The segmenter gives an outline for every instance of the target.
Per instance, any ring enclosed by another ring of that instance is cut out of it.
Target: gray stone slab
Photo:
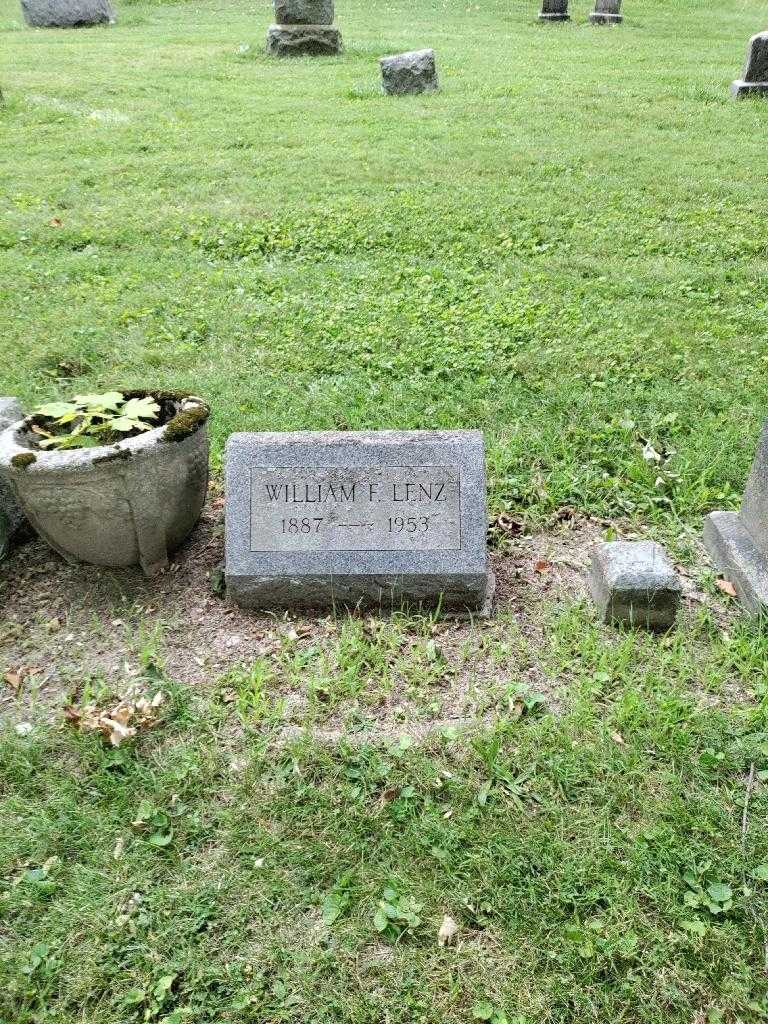
[[[593,550],[590,580],[590,590],[604,622],[655,629],[668,629],[673,625],[680,603],[681,586],[676,572],[663,547],[654,541],[636,542],[605,542],[597,544]]]
[[[743,525],[752,538],[754,543],[764,556],[768,556],[768,421],[763,427],[752,467],[745,487],[740,514]]]
[[[745,98],[749,96],[764,96],[768,95],[768,82],[764,83],[751,83],[740,80],[732,82],[731,89],[731,93],[734,98],[739,99]]]
[[[437,90],[439,86],[434,49],[423,49],[380,58],[383,93],[390,95],[419,94]]]
[[[704,543],[715,565],[734,586],[739,600],[754,615],[765,614],[768,610],[768,561],[755,544],[752,537],[745,528],[739,514],[731,512],[713,512],[705,519],[704,534]]]
[[[487,518],[483,436],[477,431],[240,433],[230,436],[226,450],[226,581],[228,598],[245,608],[325,608],[338,606],[443,608],[456,611],[483,611],[493,587],[486,552]]]
[[[595,8],[589,17],[590,23],[608,25],[621,23],[623,19],[621,12],[622,0],[595,0]]]
[[[25,22],[32,27],[53,27],[66,28],[85,27],[99,24],[114,23],[116,19],[115,11],[109,0],[20,0]]]
[[[331,25],[334,20],[334,0],[274,0],[275,22],[279,25]]]
[[[570,20],[570,15],[568,12],[568,0],[542,0],[542,6],[539,15],[539,20],[552,21],[565,21]]]
[[[734,586],[740,600],[754,614],[764,613],[768,607],[768,420],[763,428],[750,474],[747,481],[740,512],[712,512],[705,521],[704,541],[715,565]]]
[[[337,27],[330,25],[273,25],[268,29],[267,42],[267,53],[276,56],[317,56],[338,54],[342,48],[341,33]]]

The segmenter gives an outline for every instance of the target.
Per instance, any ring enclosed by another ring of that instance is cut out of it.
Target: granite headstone
[[[715,564],[735,587],[739,599],[754,615],[768,612],[768,421],[764,427],[750,475],[746,485],[740,512],[713,512],[705,519],[704,542]]]
[[[768,32],[762,32],[750,38],[746,61],[742,79],[734,81],[731,88],[732,95],[736,98],[741,98],[751,95],[768,95]]]
[[[673,624],[680,605],[681,586],[676,572],[663,547],[652,541],[614,541],[598,543],[593,550],[590,578],[590,589],[601,617],[607,623],[639,626],[654,630],[669,629]]]
[[[383,92],[388,95],[421,94],[439,89],[434,49],[422,49],[401,54],[380,58]]]
[[[338,54],[342,48],[341,32],[334,24],[334,0],[274,0],[276,24],[269,26],[267,37],[267,52],[275,56],[309,56]]]
[[[32,27],[72,28],[114,23],[116,16],[110,0],[21,0],[22,13],[27,24]]]
[[[621,12],[622,0],[595,0],[595,6],[594,11],[590,14],[589,19],[592,24],[608,25],[619,24],[624,20]]]
[[[225,576],[228,598],[245,608],[412,607],[441,607],[448,610],[481,611],[487,607],[492,590],[486,550],[487,517],[483,435],[477,431],[239,433],[229,437],[226,450],[226,539]]]
[[[568,12],[568,0],[542,0],[542,6],[539,15],[539,20],[550,21],[565,21],[570,20],[570,15]]]

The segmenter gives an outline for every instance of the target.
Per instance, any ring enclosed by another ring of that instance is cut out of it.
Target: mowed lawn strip
[[[766,404],[765,287],[766,189],[761,157],[768,105],[730,103],[727,85],[739,72],[748,38],[768,12],[731,0],[704,10],[693,0],[628,4],[625,23],[614,32],[585,24],[591,4],[577,0],[570,25],[539,25],[532,2],[372,4],[351,0],[337,11],[347,50],[338,58],[279,62],[261,53],[271,5],[124,4],[118,26],[74,32],[22,31],[16,4],[2,0],[0,24],[12,64],[1,121],[7,143],[0,158],[3,329],[1,389],[32,403],[76,390],[128,385],[195,386],[215,404],[215,455],[232,429],[480,427],[489,435],[494,509],[526,507],[532,520],[563,504],[663,523],[737,501]],[[396,101],[378,93],[378,55],[427,44],[437,49],[443,92]],[[643,438],[672,455],[665,474],[642,459]]]

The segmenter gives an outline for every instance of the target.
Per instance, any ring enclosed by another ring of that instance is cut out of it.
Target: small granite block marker
[[[568,12],[568,0],[542,0],[542,6],[539,15],[539,20],[550,21],[565,21],[570,20],[570,16]]]
[[[430,48],[386,57],[380,58],[383,92],[388,95],[418,94],[437,90],[439,86],[434,51]]]
[[[114,23],[116,19],[115,12],[109,0],[20,0],[24,18],[27,24],[32,27],[72,28]]]
[[[489,604],[493,581],[487,565],[486,538],[487,522],[483,435],[476,431],[240,433],[230,436],[226,450],[226,524],[225,577],[228,598],[244,608],[419,607],[482,612]]]
[[[743,78],[732,83],[731,92],[735,98],[742,98],[749,95],[768,95],[768,32],[762,32],[750,38]]]
[[[747,482],[740,512],[713,512],[705,519],[704,542],[714,563],[734,586],[741,602],[754,614],[765,614],[768,610],[768,422],[764,427],[750,475]]]
[[[672,627],[679,607],[681,587],[676,573],[663,547],[653,542],[601,542],[593,550],[590,583],[590,588],[602,619],[607,623],[622,624],[662,630]]]
[[[334,0],[274,0],[276,24],[269,27],[267,38],[267,53],[278,56],[332,55],[340,53],[342,46],[341,33],[334,25]]]
[[[590,14],[589,19],[592,24],[619,24],[624,20],[621,11],[622,0],[595,0],[595,10]]]

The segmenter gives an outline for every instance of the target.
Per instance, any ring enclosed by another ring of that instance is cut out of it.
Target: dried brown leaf
[[[444,915],[442,921],[437,938],[438,946],[443,947],[450,945],[454,942],[459,931],[459,926],[456,921],[448,915]]]
[[[4,678],[7,685],[13,690],[14,694],[18,695],[21,689],[23,675],[21,671],[11,670],[5,673]]]

